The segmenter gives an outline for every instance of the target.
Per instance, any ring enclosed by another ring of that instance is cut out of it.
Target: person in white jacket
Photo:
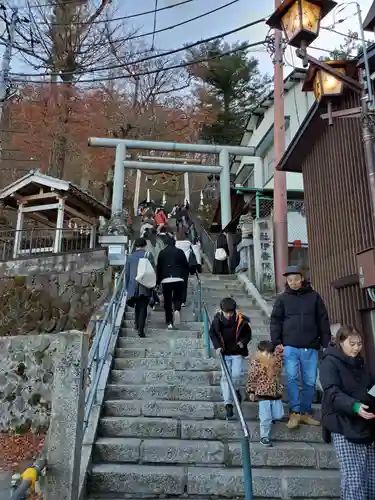
[[[180,229],[177,233],[176,236],[176,242],[175,246],[183,251],[185,255],[188,262],[189,264],[190,260],[190,256],[193,249],[192,244],[188,239],[187,235],[184,231]],[[188,275],[184,281],[185,285],[183,296],[182,299],[182,306],[184,307],[186,303],[188,283]]]
[[[199,240],[199,238],[195,238],[192,244],[192,249],[195,255],[197,262],[197,267],[196,271],[199,273],[203,272],[202,271],[202,261],[201,244]]]

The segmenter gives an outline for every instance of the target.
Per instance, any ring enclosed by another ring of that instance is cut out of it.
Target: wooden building
[[[301,172],[303,176],[309,247],[309,261],[311,278],[314,287],[323,297],[328,307],[331,324],[351,324],[361,329],[366,335],[366,350],[369,356],[374,359],[375,303],[370,299],[366,290],[360,288],[358,274],[357,253],[375,246],[374,230],[367,170],[362,139],[361,121],[360,112],[356,117],[334,118],[331,126],[327,119],[327,103],[323,100],[315,104],[301,125],[300,129],[286,151],[277,168],[289,172]],[[360,96],[351,91],[347,90],[342,96],[335,98],[332,106],[335,111],[357,108],[361,106]]]

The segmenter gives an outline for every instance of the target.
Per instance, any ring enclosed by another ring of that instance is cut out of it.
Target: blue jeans
[[[282,400],[263,400],[259,402],[259,409],[260,431],[260,437],[271,439],[272,420],[281,420],[284,415],[284,409]]]
[[[297,348],[289,346],[284,346],[284,363],[287,379],[289,402],[290,410],[294,413],[312,414],[312,405],[316,389],[316,384],[318,360],[318,351],[314,349],[309,349]],[[301,373],[302,390],[300,395],[300,375]]]
[[[234,387],[237,391],[240,381],[240,378],[243,372],[243,356],[237,355],[225,355],[224,359],[228,368],[229,373],[231,376]],[[233,400],[231,392],[224,373],[222,373],[221,380],[221,387],[223,398],[225,404],[233,404]]]

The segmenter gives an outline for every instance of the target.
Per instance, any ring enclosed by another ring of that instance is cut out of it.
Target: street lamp
[[[323,69],[311,63],[306,75],[302,89],[303,92],[309,92],[313,91],[316,99],[319,101],[324,97],[329,98],[342,95],[344,91],[344,81],[336,76],[329,73]],[[358,61],[338,61],[325,61],[325,65],[326,65],[333,69],[342,76],[355,77],[357,70],[356,66]]]
[[[338,4],[331,0],[285,0],[269,18],[266,24],[272,28],[284,31],[289,45],[299,48],[303,44],[305,47],[311,44],[319,35],[320,21]]]

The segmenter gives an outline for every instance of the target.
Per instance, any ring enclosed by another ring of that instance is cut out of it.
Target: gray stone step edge
[[[214,498],[244,498],[243,468],[224,469],[220,467],[212,468],[191,466],[168,466],[116,464],[100,464],[93,467],[90,480],[91,489],[96,492],[136,494],[137,498],[147,494],[152,498],[160,498],[160,495],[205,495]],[[340,493],[340,480],[338,472],[333,470],[273,469],[253,469],[253,485],[255,498],[261,497],[288,498],[313,498],[322,497],[337,498]]]

